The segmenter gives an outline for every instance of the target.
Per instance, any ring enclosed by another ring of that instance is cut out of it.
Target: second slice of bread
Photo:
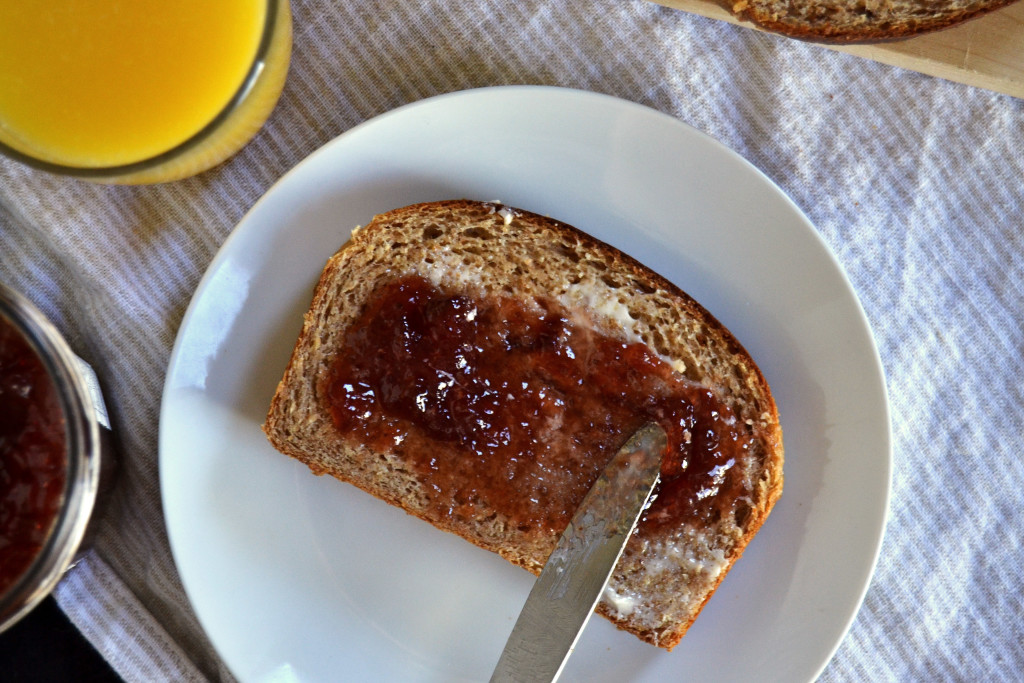
[[[1018,0],[733,0],[728,6],[738,17],[749,20],[766,30],[802,39],[830,43],[858,43],[886,41],[911,37],[953,26],[1011,4]]]

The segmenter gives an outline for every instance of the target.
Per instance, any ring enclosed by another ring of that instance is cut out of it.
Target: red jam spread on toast
[[[27,570],[42,548],[56,520],[62,501],[66,478],[66,442],[64,418],[54,383],[37,355],[17,329],[0,316],[0,595]]]
[[[746,429],[708,389],[686,380],[644,344],[626,342],[601,333],[553,300],[522,301],[500,296],[481,298],[443,292],[421,277],[407,276],[379,287],[349,330],[323,385],[336,427],[348,438],[397,455],[427,484],[429,514],[438,519],[453,515],[473,520],[495,511],[517,522],[521,530],[562,531],[599,473],[632,432],[651,419],[661,423],[670,438],[656,498],[641,521],[640,530],[716,518],[743,493],[737,463],[750,444]]]

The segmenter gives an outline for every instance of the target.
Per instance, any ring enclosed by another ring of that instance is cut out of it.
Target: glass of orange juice
[[[272,111],[283,88],[291,52],[291,14],[288,0],[0,0],[0,152],[37,168],[100,182],[133,184],[165,182],[194,175],[228,159],[255,135]]]

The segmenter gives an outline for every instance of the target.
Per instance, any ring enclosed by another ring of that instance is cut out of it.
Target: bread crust
[[[752,23],[764,30],[807,41],[835,44],[881,43],[900,40],[952,27],[1010,5],[1019,0],[950,0],[946,2],[931,0],[771,0],[724,0],[721,4],[738,18]]]
[[[744,463],[746,498],[729,521],[714,529],[681,528],[653,539],[632,538],[596,611],[648,643],[669,649],[674,648],[767,517],[782,491],[783,445],[776,405],[764,376],[744,348],[724,326],[680,288],[627,255],[576,228],[550,218],[493,203],[456,200],[413,205],[378,215],[329,259],[318,282],[296,346],[270,406],[264,429],[274,448],[305,463],[315,474],[331,474],[423,519],[422,481],[396,455],[349,442],[334,429],[322,389],[332,353],[375,285],[411,272],[430,277],[450,288],[484,296],[511,291],[522,297],[559,294],[572,305],[607,308],[610,301],[627,301],[629,331],[619,318],[598,318],[608,334],[633,334],[664,358],[674,360],[687,377],[714,390],[753,434],[750,462]],[[557,541],[557,534],[538,538],[516,533],[514,521],[497,518],[473,528],[456,520],[427,519],[437,527],[456,534],[537,574]],[[610,296],[608,300],[588,299],[598,290]]]

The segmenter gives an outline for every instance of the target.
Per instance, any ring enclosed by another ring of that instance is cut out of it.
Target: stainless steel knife
[[[656,484],[666,441],[665,431],[651,422],[639,429],[611,460],[583,500],[536,581],[508,640],[491,678],[491,683],[554,682],[561,673],[597,603],[628,540]]]

